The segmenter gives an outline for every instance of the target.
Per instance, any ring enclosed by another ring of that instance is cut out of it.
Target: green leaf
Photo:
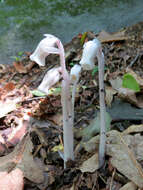
[[[87,32],[84,32],[82,35],[82,36],[80,40],[80,44],[83,45],[87,36]]]
[[[98,66],[94,67],[94,68],[92,72],[92,76],[96,75],[95,74],[98,70]]]
[[[46,96],[46,94],[38,90],[34,90],[30,92],[35,96],[41,97],[42,95],[42,97]]]
[[[98,73],[98,66],[95,66],[91,74],[92,74],[93,77],[97,71]],[[104,70],[107,70],[107,67],[104,67]]]
[[[58,88],[53,88],[49,89],[48,94],[49,95],[53,95],[51,94],[56,95],[57,95],[61,93],[61,87],[56,87]]]
[[[134,90],[136,92],[140,92],[140,87],[137,81],[136,80],[131,74],[128,73],[124,75],[123,78],[122,87]]]
[[[20,56],[20,57],[24,54],[21,50],[19,53],[18,51],[18,56]]]
[[[75,65],[72,61],[71,63],[68,64],[73,67]]]
[[[20,58],[16,56],[11,56],[12,59],[16,59],[14,60],[18,62],[19,60],[20,62]]]

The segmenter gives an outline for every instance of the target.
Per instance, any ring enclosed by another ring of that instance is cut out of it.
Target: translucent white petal
[[[44,77],[41,83],[38,88],[38,90],[39,90],[46,93],[47,94],[48,94],[48,90],[61,79],[61,72],[60,74],[61,70],[61,67],[56,67],[58,68],[53,68],[48,71]]]
[[[76,64],[71,68],[70,75],[71,82],[78,81],[79,79],[80,74],[81,70],[81,66]]]
[[[50,54],[59,54],[59,50],[56,46],[56,43],[58,39],[54,36],[52,35],[46,34],[46,37],[42,40],[41,40],[36,49],[32,55],[30,57],[31,60],[34,61],[41,66],[45,66],[45,58]]]
[[[92,70],[94,68],[94,64],[95,60],[94,60],[97,55],[98,52],[100,47],[101,47],[101,44],[98,39],[94,39],[94,40],[86,42],[83,47],[83,52],[82,57],[80,63],[83,69],[86,70]]]

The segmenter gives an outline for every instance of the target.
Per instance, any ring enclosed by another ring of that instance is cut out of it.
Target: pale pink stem
[[[74,153],[73,149],[74,145],[73,140],[73,127],[72,106],[70,90],[70,77],[66,69],[65,60],[65,56],[64,49],[62,44],[59,39],[57,42],[57,45],[60,51],[60,62],[62,69],[62,74],[63,78],[62,85],[62,93],[61,98],[63,113],[63,124],[64,148],[64,168],[66,168],[66,162],[69,160],[74,160]]]

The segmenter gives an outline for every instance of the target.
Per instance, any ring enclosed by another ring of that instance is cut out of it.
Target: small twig
[[[140,55],[140,54],[139,52],[136,56],[131,62],[128,66],[128,68],[133,66],[134,63],[135,65],[135,63],[139,57]]]
[[[113,181],[116,171],[115,167],[114,170],[114,172],[113,170],[111,181],[110,186],[110,190],[112,190]]]
[[[21,101],[21,103],[25,102],[30,101],[41,99],[45,99],[46,97],[45,95],[44,97],[42,96],[40,97],[36,97],[30,98],[26,100]]]

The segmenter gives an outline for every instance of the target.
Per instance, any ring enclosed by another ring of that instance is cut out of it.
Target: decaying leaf
[[[16,109],[16,105],[20,100],[22,98],[17,98],[13,100],[7,100],[6,102],[0,101],[0,107],[3,109],[0,109],[0,118],[4,117],[6,114]]]
[[[32,155],[33,145],[30,139],[30,136],[27,140],[27,141],[23,154],[21,162],[16,166],[21,169],[23,171],[24,177],[25,177],[31,181],[33,181],[35,183],[42,183],[44,181],[44,177],[42,169],[37,164],[37,162],[35,162]]]
[[[85,142],[82,143],[82,146],[87,152],[92,153],[94,151],[98,151],[99,145],[99,135],[96,136],[91,138],[89,141]]]
[[[21,62],[13,62],[13,65],[18,73],[27,73],[27,70],[26,69]]]
[[[105,90],[106,94],[105,92],[106,96],[105,97],[106,104],[110,107],[111,107],[111,102],[112,104],[113,96],[118,92],[111,87],[106,87]]]
[[[5,172],[0,172],[0,189],[3,190],[22,190],[24,185],[23,174],[21,170],[17,168],[15,169],[9,173]]]
[[[142,154],[143,156],[143,138],[140,134],[130,135],[113,130],[108,132],[107,131],[106,150],[106,154],[110,156],[111,156],[111,164],[121,173],[138,186],[138,187],[143,188],[143,170],[141,166],[138,161],[142,161],[143,159]],[[92,138],[88,141],[87,142],[82,144],[85,150],[89,152],[98,151],[99,139],[99,135]],[[81,170],[85,172],[86,171],[90,172],[93,170],[91,169],[90,168],[90,163],[92,160],[92,156],[90,161],[90,159],[89,159],[82,164]],[[94,162],[96,157],[97,152],[93,157]],[[137,130],[133,130],[132,128],[132,132],[137,132]],[[142,126],[138,126],[139,129]],[[94,165],[92,161],[92,166]]]
[[[9,92],[15,89],[15,87],[14,83],[10,82],[6,84],[3,88],[6,92]]]
[[[119,189],[121,190],[137,190],[137,186],[132,182],[128,182],[128,183],[124,185],[124,186]]]
[[[56,124],[56,125],[61,126],[62,126],[63,122],[63,117],[61,113],[58,113],[54,115],[48,117],[48,119]]]
[[[132,133],[143,132],[143,124],[139,125],[132,125],[125,130],[124,129],[123,134],[128,134]]]
[[[125,31],[121,31],[114,33],[111,34],[105,31],[101,31],[98,36],[98,39],[102,42],[111,42],[118,41],[122,41],[127,39],[127,36],[125,36]]]
[[[110,79],[109,81],[113,89],[114,89],[118,91],[122,86],[122,81],[121,77],[117,77],[116,79]]]
[[[31,141],[29,135],[26,135],[19,144],[15,147],[14,151],[5,156],[1,157],[0,158],[0,171],[5,172],[9,172],[16,168],[18,168],[23,172],[23,176],[36,183],[40,183],[44,180],[43,173],[42,169],[39,167],[38,166],[36,162],[35,162],[33,158],[32,153],[33,146]]]
[[[6,66],[4,64],[0,64],[0,73],[2,73],[6,71]]]
[[[138,93],[138,95],[135,91],[125,88],[120,88],[118,91],[118,96],[124,100],[128,101],[126,102],[130,102],[130,103],[135,105],[140,108],[143,108],[143,95],[142,93]]]
[[[112,157],[111,160],[111,164],[120,172],[129,179],[135,183],[138,187],[143,188],[143,170],[140,164],[138,163],[136,158],[138,157],[136,152],[133,151],[136,149],[133,149],[136,145],[136,148],[141,145],[139,144],[137,144],[137,139],[134,138],[140,138],[129,135],[122,136],[122,134],[116,131],[110,131],[109,135],[108,133],[107,144],[107,149],[106,153]],[[142,139],[143,142],[143,137],[141,137]]]
[[[83,162],[82,166],[80,166],[80,170],[83,172],[92,172],[96,171],[99,167],[98,154],[97,152],[96,154],[95,154],[87,160]]]
[[[28,65],[24,66],[22,62],[13,62],[13,65],[18,73],[28,73],[35,63],[31,61],[29,61]]]

